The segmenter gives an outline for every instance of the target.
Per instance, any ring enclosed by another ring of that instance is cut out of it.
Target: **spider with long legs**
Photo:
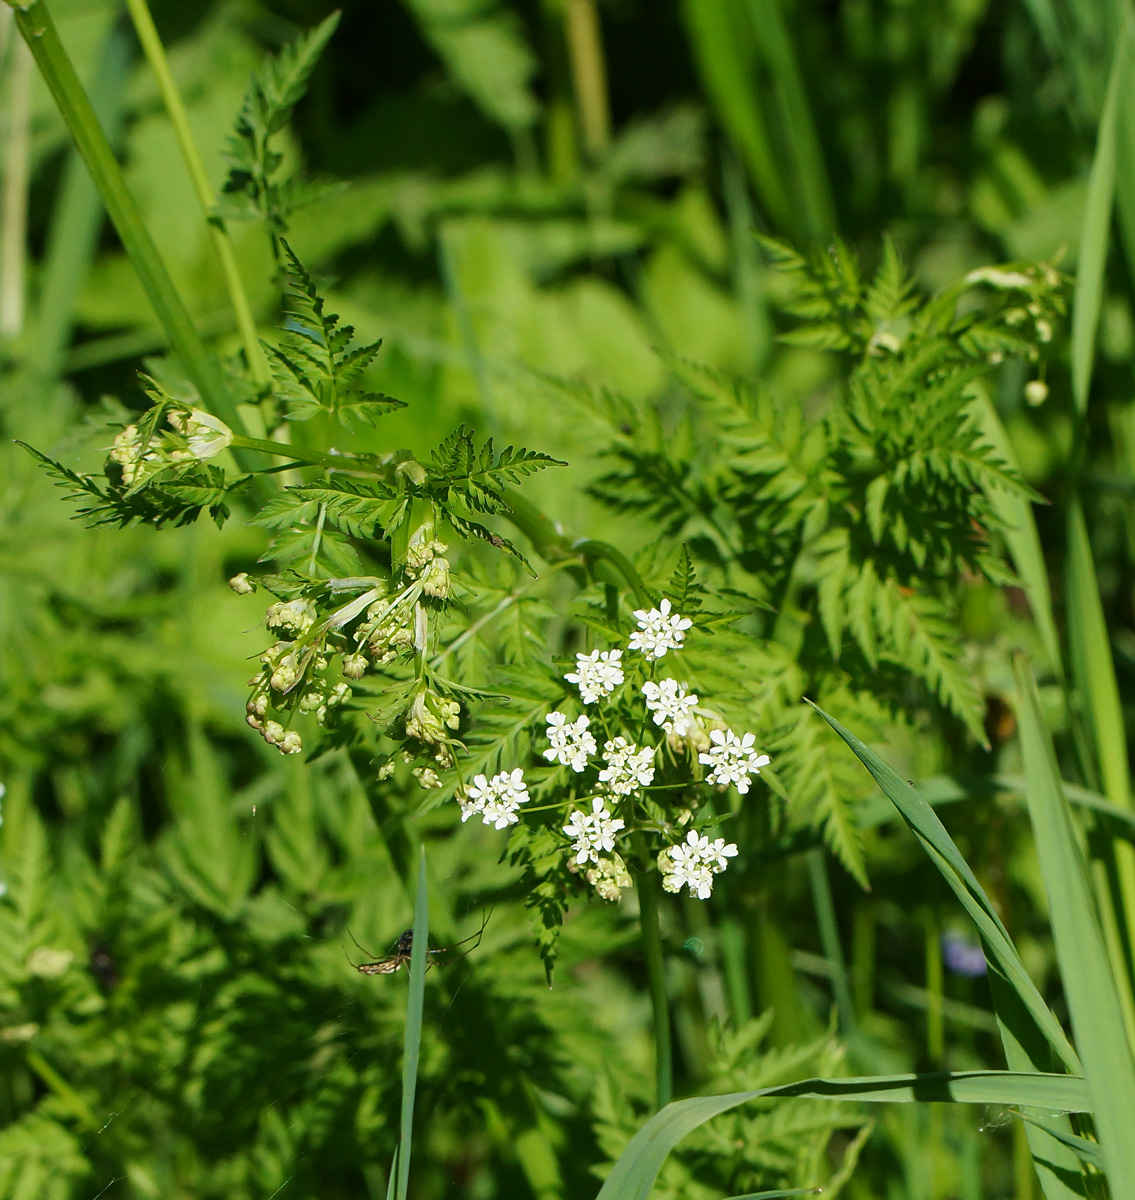
[[[374,961],[356,963],[347,955],[348,962],[360,973],[368,975],[384,975],[396,973],[404,964],[408,969],[413,947],[413,930],[409,929],[400,934],[389,954],[380,957],[363,947],[348,928],[347,933],[358,949]],[[491,912],[490,908],[484,912],[480,928],[476,934],[457,942],[451,947],[433,948],[426,951],[426,969],[433,965],[444,965],[464,957],[479,946]],[[468,949],[443,962],[433,956],[453,953],[461,946],[473,942]]]

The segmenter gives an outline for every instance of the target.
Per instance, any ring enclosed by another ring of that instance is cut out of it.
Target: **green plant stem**
[[[421,846],[419,853],[410,971],[410,980],[404,1042],[400,1136],[395,1169],[397,1181],[394,1193],[398,1200],[406,1200],[409,1186],[414,1110],[419,1063],[424,997],[424,982],[427,965],[428,915],[428,894],[425,849]]]
[[[165,51],[145,0],[125,0],[141,45],[155,76],[183,158],[208,226],[212,242],[220,264],[251,374],[258,389],[264,389],[271,380],[270,369],[258,336],[255,320],[240,275],[232,242],[223,221],[212,213],[213,195],[199,150],[193,137],[184,103],[173,79]]]
[[[22,332],[25,312],[28,194],[30,180],[31,68],[31,59],[26,50],[16,44],[10,67],[6,137],[3,156],[3,189],[0,231],[0,337],[15,338]]]
[[[823,950],[830,967],[833,990],[841,1031],[847,1036],[855,1030],[855,1016],[851,985],[840,941],[838,925],[823,848],[817,848],[809,851],[806,857],[813,900]]]
[[[583,140],[588,155],[594,162],[606,151],[610,140],[610,120],[607,79],[598,14],[594,0],[566,0],[564,11],[566,40]]]
[[[601,582],[625,582],[632,590],[638,603],[652,608],[653,602],[640,575],[624,554],[615,547],[605,542],[589,539],[571,540],[533,504],[520,494],[510,490],[505,493],[505,500],[509,507],[508,518],[532,543],[534,549],[542,557],[550,561],[558,561],[565,558],[583,558],[592,569],[593,576]]]
[[[57,32],[44,0],[33,0],[28,5],[14,8],[15,22],[34,59],[80,154],[84,159],[125,250],[184,370],[200,393],[204,405],[234,429],[243,431],[243,423],[217,364],[204,345],[131,196],[108,141]]]
[[[647,966],[653,1013],[654,1035],[656,1054],[656,1108],[661,1109],[670,1103],[673,1095],[671,1027],[659,914],[658,879],[656,871],[640,870],[636,877],[636,886],[640,909],[640,922]]]
[[[939,1066],[944,1056],[944,992],[943,963],[937,925],[932,914],[928,913],[925,920],[924,934],[925,948],[927,1007],[927,1052],[929,1060],[934,1066]]]
[[[266,439],[235,435],[231,443],[232,448],[254,451],[304,464],[321,466],[330,469],[380,474],[385,464],[380,460],[369,460],[347,455],[327,453]]]

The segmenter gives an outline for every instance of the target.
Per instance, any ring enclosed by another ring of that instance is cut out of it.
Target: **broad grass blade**
[[[1087,407],[1099,315],[1101,307],[1115,184],[1118,112],[1130,51],[1130,28],[1125,21],[1122,36],[1117,40],[1104,106],[1098,130],[1096,150],[1090,174],[1083,221],[1072,316],[1072,345],[1071,349],[1073,394],[1078,412],[1083,415]]]
[[[420,849],[413,927],[413,937],[410,967],[410,978],[404,1041],[401,1125],[399,1149],[396,1159],[397,1186],[395,1192],[395,1200],[406,1200],[409,1185],[414,1107],[419,1060],[428,941],[428,905],[425,849]]]
[[[1062,1062],[1074,1073],[1080,1073],[1079,1061],[1060,1024],[1039,993],[991,902],[938,817],[918,791],[840,723],[817,706],[817,710],[852,750],[875,779],[882,791],[894,804],[979,929],[986,947],[992,972],[1001,976],[1020,1000],[1023,1008]],[[1015,1037],[1024,1045],[1030,1040],[1026,1030],[1018,1030]]]
[[[711,1118],[757,1098],[797,1097],[878,1103],[940,1102],[1019,1105],[1063,1112],[1088,1110],[1088,1094],[1083,1080],[1077,1076],[989,1071],[975,1071],[840,1079],[815,1078],[767,1089],[687,1099],[672,1103],[655,1115],[629,1142],[600,1191],[598,1200],[646,1200],[668,1154],[686,1135]]]
[[[1018,715],[1023,755],[1029,784],[1027,796],[1042,871],[1048,893],[1052,927],[1063,984],[1080,1053],[1113,1200],[1135,1200],[1135,1138],[1131,1137],[1135,1115],[1135,1063],[1127,1037],[1121,1006],[1091,892],[1087,866],[1069,805],[1063,794],[1051,740],[1042,715],[1034,681],[1023,659],[1017,658],[1017,679],[1021,694]]]

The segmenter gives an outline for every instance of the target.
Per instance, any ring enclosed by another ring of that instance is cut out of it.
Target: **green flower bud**
[[[429,693],[427,689],[423,689],[415,696],[405,723],[406,734],[423,742],[437,744],[447,741],[446,728],[457,729],[460,723],[460,704]]]
[[[1043,404],[1047,398],[1049,390],[1047,385],[1043,380],[1035,379],[1030,381],[1025,385],[1024,392],[1025,398],[1028,404],[1035,407]]]
[[[594,888],[599,897],[610,902],[618,901],[623,890],[631,886],[632,881],[623,859],[617,854],[612,854],[609,858],[601,857],[596,864],[585,872],[585,878]]]
[[[298,679],[300,673],[294,655],[289,655],[276,666],[270,678],[270,685],[274,691],[285,692],[293,686]]]
[[[57,979],[65,973],[75,959],[72,951],[41,946],[32,951],[27,962],[27,968],[30,974],[47,979]]]
[[[449,595],[450,585],[450,563],[443,557],[434,557],[425,566],[418,577],[424,593],[439,599],[444,599]]]
[[[316,608],[309,600],[298,599],[292,601],[276,603],[269,607],[266,613],[265,622],[270,631],[284,636],[299,637],[306,633],[314,624],[316,617]]]
[[[256,585],[245,571],[229,579],[228,585],[232,591],[239,595],[246,595],[256,591]]]
[[[361,653],[344,656],[342,667],[343,674],[350,679],[356,680],[362,678],[369,666],[369,661],[366,656]]]

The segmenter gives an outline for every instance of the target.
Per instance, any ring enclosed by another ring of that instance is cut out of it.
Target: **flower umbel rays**
[[[590,722],[586,715],[582,715],[574,722],[569,722],[563,713],[553,712],[546,717],[550,748],[543,751],[543,757],[548,761],[571,767],[573,771],[580,773],[586,768],[589,756],[596,752],[597,746],[594,736],[587,730]]]
[[[654,723],[663,727],[667,734],[677,733],[681,735],[686,732],[692,719],[690,714],[698,701],[697,695],[688,693],[684,685],[669,677],[657,684],[649,680],[641,687],[646,700],[646,706],[653,714]]]
[[[691,829],[687,836],[686,841],[667,848],[660,853],[658,862],[663,875],[663,889],[676,893],[686,886],[691,895],[704,900],[711,895],[714,875],[721,873],[727,866],[728,859],[737,855],[738,847],[719,838],[713,841]]]
[[[708,751],[699,755],[699,762],[711,768],[706,777],[709,783],[723,787],[733,783],[741,794],[747,793],[751,785],[749,776],[759,774],[760,769],[771,761],[767,754],[758,754],[753,748],[755,740],[753,733],[746,733],[741,739],[731,730],[711,730],[710,737],[713,744]]]
[[[634,744],[619,736],[604,745],[604,758],[608,766],[599,772],[599,781],[616,795],[629,795],[652,782],[655,772],[653,761],[655,750],[649,746],[639,751]]]
[[[624,820],[615,817],[608,811],[602,798],[595,798],[592,802],[592,813],[587,813],[581,810],[573,811],[568,824],[563,827],[563,832],[573,839],[573,849],[576,863],[581,865],[588,862],[598,862],[601,852],[611,852],[615,845],[615,834],[624,827]]]
[[[624,680],[624,672],[621,664],[622,650],[615,649],[607,651],[596,651],[589,655],[576,654],[576,671],[563,676],[567,681],[578,685],[582,702],[590,704],[613,692]]]
[[[640,651],[649,658],[661,658],[671,649],[680,649],[685,636],[685,631],[692,626],[692,620],[672,613],[670,600],[664,598],[657,609],[647,610],[635,610],[633,614],[639,626],[638,630],[630,634],[629,649]]]
[[[517,813],[519,805],[528,801],[529,797],[522,769],[518,768],[510,772],[500,772],[489,781],[484,774],[476,774],[464,800],[458,797],[464,822],[474,815],[481,815],[484,823],[501,830],[518,821]]]

